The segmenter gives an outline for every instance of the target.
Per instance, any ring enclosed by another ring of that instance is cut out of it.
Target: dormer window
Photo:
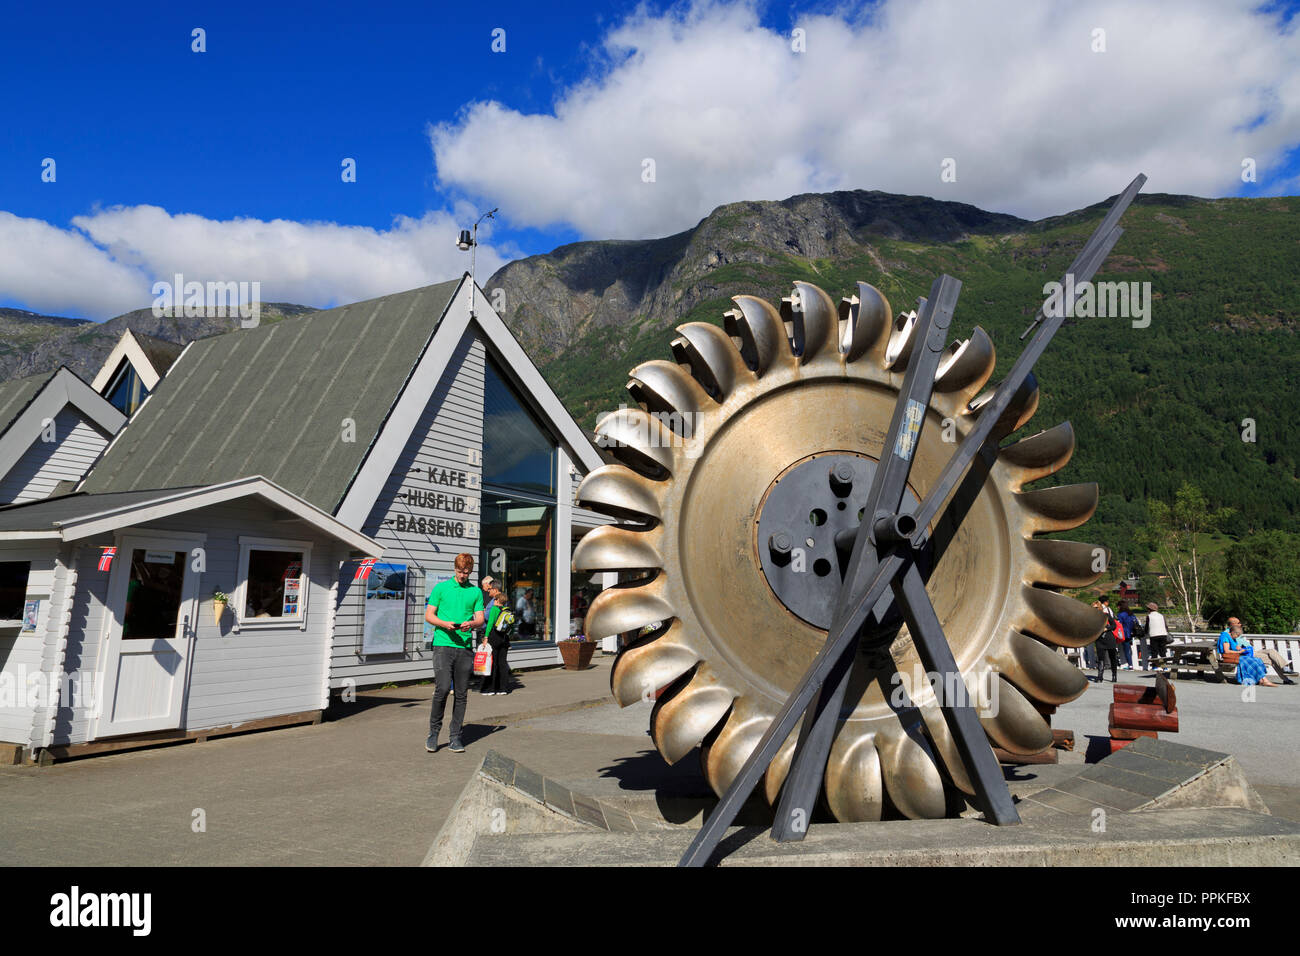
[[[103,393],[106,400],[125,415],[131,416],[149,394],[149,390],[145,387],[134,367],[128,359],[123,359]]]

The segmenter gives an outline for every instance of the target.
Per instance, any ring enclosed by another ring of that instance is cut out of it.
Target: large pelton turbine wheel
[[[649,630],[621,651],[611,673],[612,694],[621,706],[654,699],[650,731],[661,756],[673,764],[698,747],[711,789],[723,794],[826,640],[849,551],[912,350],[915,311],[894,316],[884,295],[866,283],[838,306],[817,286],[799,282],[780,310],[754,296],[736,296],[723,328],[705,323],[685,324],[671,345],[675,362],[651,361],[634,368],[627,386],[634,403],[601,419],[597,439],[619,462],[593,470],[578,489],[579,503],[618,520],[587,534],[574,553],[576,571],[621,571],[621,583],[595,598],[586,625],[592,638]],[[1015,754],[1034,754],[1052,745],[1051,728],[1039,710],[1077,698],[1088,684],[1059,650],[1092,642],[1104,621],[1099,612],[1055,590],[1090,585],[1105,565],[1102,548],[1037,535],[1078,527],[1098,504],[1096,484],[1023,488],[1063,468],[1075,447],[1072,428],[1062,423],[979,458],[931,532],[933,551],[917,562],[963,678],[991,743]],[[974,791],[906,626],[897,614],[887,614],[863,636],[822,783],[825,804],[839,821],[877,820],[890,806],[910,818],[934,818],[957,813]],[[952,343],[940,363],[903,506],[922,500],[994,391],[984,389],[996,363],[989,335],[977,327],[969,340]],[[993,431],[1002,440],[1030,419],[1038,403],[1032,376]],[[768,768],[761,789],[774,805],[795,750],[797,727]]]

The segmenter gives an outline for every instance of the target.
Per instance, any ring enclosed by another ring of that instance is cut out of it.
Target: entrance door
[[[176,539],[125,538],[122,542],[111,573],[109,591],[110,631],[104,680],[104,709],[99,721],[97,736],[112,736],[180,727],[190,641],[197,608],[198,574],[190,569],[190,552],[200,544]]]

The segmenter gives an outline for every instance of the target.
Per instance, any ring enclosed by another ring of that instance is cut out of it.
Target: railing
[[[1297,661],[1300,661],[1300,635],[1256,634],[1245,634],[1244,637],[1249,640],[1257,652],[1267,649],[1272,649],[1288,660],[1292,670],[1296,669]],[[1212,632],[1170,632],[1170,643],[1175,646],[1193,640],[1217,640],[1220,631]]]

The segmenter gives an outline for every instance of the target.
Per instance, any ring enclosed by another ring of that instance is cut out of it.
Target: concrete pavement
[[[593,760],[611,762],[628,753],[627,738],[583,734],[582,757],[565,752],[576,746],[572,737],[516,727],[511,721],[519,715],[607,700],[610,658],[597,658],[585,673],[556,670],[519,672],[523,685],[506,697],[470,695],[464,738],[469,752],[455,755],[444,746],[436,755],[424,752],[432,684],[366,692],[321,724],[88,758],[46,767],[0,767],[0,865],[417,865],[487,747],[512,750],[545,765],[571,771]],[[207,830],[196,833],[200,818]]]
[[[366,692],[321,724],[71,761],[48,768],[0,768],[0,864],[119,865],[418,865],[487,749],[495,749],[568,785],[603,799],[623,798],[625,808],[644,807],[648,796],[699,791],[698,762],[691,755],[668,769],[646,735],[650,705],[640,703],[621,711],[607,697],[611,657],[598,657],[588,672],[534,671],[518,674],[525,685],[506,697],[470,696],[465,735],[467,754],[423,751],[432,684]],[[1242,701],[1242,687],[1178,681],[1182,731],[1169,739],[1236,755],[1248,778],[1276,814],[1300,821],[1300,760],[1293,738],[1300,714],[1300,687],[1259,688],[1253,701]],[[1094,684],[1080,699],[1059,709],[1053,724],[1074,729],[1082,748],[1090,735],[1104,736],[1111,688]],[[1024,768],[1011,772],[1017,788],[1069,771],[1068,767]]]

